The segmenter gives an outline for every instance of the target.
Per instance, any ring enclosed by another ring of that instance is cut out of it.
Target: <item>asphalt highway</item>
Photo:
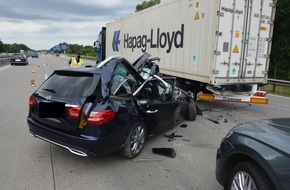
[[[97,157],[80,157],[72,154],[66,150],[30,136],[26,119],[28,111],[28,101],[30,96],[39,86],[54,70],[66,67],[68,62],[69,58],[63,55],[59,57],[52,55],[40,55],[40,58],[29,58],[28,66],[13,66],[7,65],[0,67],[0,186],[0,190],[41,190],[70,190],[79,189],[88,190],[92,189],[115,190],[134,190],[162,189],[173,190],[219,190],[223,189],[215,179],[215,162],[216,152],[222,139],[231,128],[241,122],[277,117],[289,117],[290,109],[290,99],[272,95],[268,95],[269,99],[269,105],[255,105],[241,104],[196,102],[204,115],[197,116],[197,120],[192,122],[185,121],[186,127],[177,126],[172,130],[164,133],[182,135],[170,141],[161,134],[149,138],[141,154],[136,158],[131,160],[125,159],[116,154]],[[171,158],[151,153],[153,148],[174,148],[176,152],[176,158]],[[94,65],[94,61],[84,60],[85,65]],[[31,85],[31,80],[35,80],[35,86]]]

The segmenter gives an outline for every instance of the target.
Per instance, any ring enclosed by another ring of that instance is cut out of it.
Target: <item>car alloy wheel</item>
[[[131,150],[132,154],[136,155],[139,154],[139,153],[142,149],[144,145],[145,139],[145,128],[144,130],[143,126],[139,126],[137,127],[136,127],[132,135],[131,140]]]
[[[254,180],[252,179],[250,175],[245,172],[241,171],[234,176],[234,177],[232,181],[231,188],[231,190],[257,190]]]
[[[233,170],[231,172],[226,185],[226,190],[270,190],[274,189],[272,184],[268,178],[265,173],[260,167],[260,166],[253,162],[249,161],[242,161],[234,166]]]
[[[129,158],[133,158],[138,156],[141,152],[144,146],[147,136],[147,130],[146,126],[143,122],[137,121],[139,122],[134,123],[132,127],[125,140],[124,145],[120,152],[120,154],[124,157]]]

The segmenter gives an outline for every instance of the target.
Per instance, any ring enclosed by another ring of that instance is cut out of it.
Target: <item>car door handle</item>
[[[158,110],[147,110],[146,113],[150,113],[149,114],[158,112]]]

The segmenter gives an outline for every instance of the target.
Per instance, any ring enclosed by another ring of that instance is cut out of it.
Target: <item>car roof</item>
[[[64,69],[54,71],[54,73],[73,73],[77,75],[78,74],[92,74],[99,75],[101,76],[102,94],[103,98],[108,95],[106,90],[110,85],[111,80],[114,73],[114,71],[117,65],[121,63],[125,65],[131,72],[135,73],[135,76],[139,78],[137,79],[142,83],[145,81],[140,75],[134,68],[124,57],[120,56],[115,56],[109,58],[102,62],[96,65],[91,66],[77,67],[68,67]]]
[[[124,57],[120,56],[113,56],[115,57],[111,57],[100,63],[96,65],[91,66],[77,67],[68,67],[64,69],[57,70],[54,72],[71,72],[88,73],[104,75],[112,75],[113,73],[113,71],[117,65],[118,64],[122,63],[126,65],[128,69],[136,73],[137,77],[141,77],[139,78],[142,82],[144,80],[138,73],[130,63]]]

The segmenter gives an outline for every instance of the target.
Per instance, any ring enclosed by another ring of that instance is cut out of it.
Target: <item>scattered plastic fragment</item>
[[[212,123],[220,124],[219,121],[209,118],[208,119],[208,120],[214,122]]]
[[[152,148],[152,152],[155,154],[161,155],[173,158],[175,158],[176,154],[175,150],[172,148]]]
[[[175,133],[173,133],[169,135],[164,134],[163,133],[164,137],[168,137],[168,142],[175,140],[176,137],[184,137],[181,135],[175,135]]]
[[[187,124],[181,124],[180,127],[182,128],[186,128],[187,126]]]

